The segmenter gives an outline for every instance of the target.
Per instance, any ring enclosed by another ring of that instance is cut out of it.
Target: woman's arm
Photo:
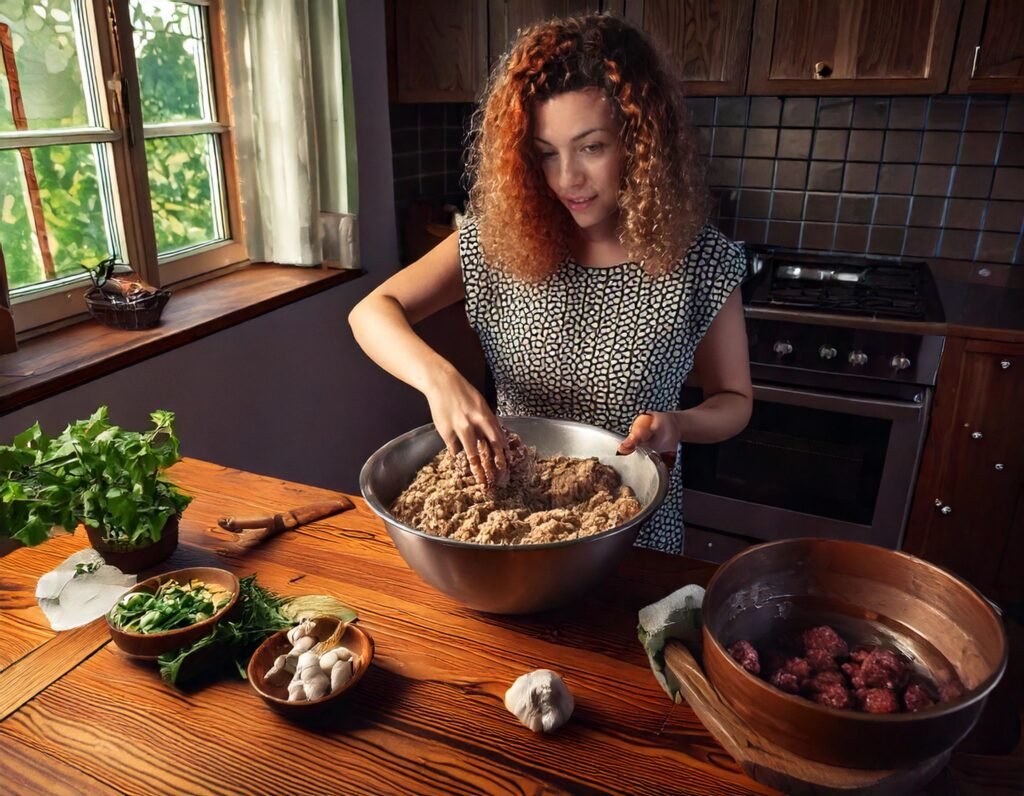
[[[619,448],[621,454],[631,453],[639,443],[661,452],[674,452],[678,442],[711,443],[722,441],[739,433],[747,424],[751,415],[753,390],[751,385],[747,339],[740,293],[738,287],[730,296],[716,316],[695,352],[694,370],[700,377],[705,398],[701,404],[688,410],[669,412],[653,412],[640,415],[634,422],[627,437]]]
[[[454,453],[465,448],[476,478],[482,483],[494,478],[494,468],[503,469],[505,440],[499,424],[482,396],[450,363],[431,348],[413,330],[412,325],[465,297],[460,267],[457,234],[452,234],[431,251],[378,286],[353,308],[348,319],[356,340],[367,355],[389,373],[423,393],[427,399],[435,425],[445,444]],[[494,455],[480,457],[477,453],[480,441],[488,442]]]

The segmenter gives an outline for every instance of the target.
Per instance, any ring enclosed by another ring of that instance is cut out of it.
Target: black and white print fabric
[[[541,416],[577,420],[625,435],[639,412],[677,410],[681,388],[693,365],[695,350],[720,308],[745,275],[746,261],[742,249],[710,226],[704,229],[676,269],[663,277],[651,277],[635,262],[605,268],[585,267],[568,258],[548,279],[532,285],[486,264],[475,220],[469,219],[458,234],[468,320],[478,333],[495,382],[498,415]],[[677,457],[665,503],[644,526],[635,544],[674,553],[683,551],[681,464]]]

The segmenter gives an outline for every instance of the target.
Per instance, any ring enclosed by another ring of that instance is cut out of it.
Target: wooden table
[[[529,617],[490,616],[467,610],[421,582],[400,558],[379,519],[358,498],[356,510],[289,532],[245,553],[229,552],[230,536],[215,526],[218,517],[281,510],[332,496],[330,492],[187,459],[173,468],[171,478],[195,498],[181,522],[182,545],[161,570],[200,564],[223,566],[242,576],[255,573],[262,584],[281,594],[331,593],[359,611],[360,625],[376,639],[376,656],[370,670],[328,723],[314,728],[291,724],[266,708],[245,681],[224,679],[195,692],[180,691],[163,684],[154,666],[133,663],[110,644],[103,620],[58,635],[51,630],[33,596],[37,578],[87,543],[83,536],[59,537],[37,548],[16,550],[0,560],[0,791],[20,793],[434,793],[555,793],[760,794],[775,793],[745,776],[685,704],[675,705],[656,684],[636,635],[638,609],[688,582],[707,582],[712,565],[634,548],[615,575],[598,590],[567,609]],[[534,735],[505,710],[502,696],[518,675],[537,668],[551,668],[562,675],[578,702],[570,723],[550,736]]]

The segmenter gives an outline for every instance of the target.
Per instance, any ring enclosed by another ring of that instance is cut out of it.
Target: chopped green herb
[[[135,592],[125,596],[112,608],[109,615],[112,624],[122,630],[140,633],[158,633],[186,627],[210,618],[230,601],[232,593],[218,587],[209,585],[194,579],[185,584],[180,584],[173,579],[163,582],[154,593]]]

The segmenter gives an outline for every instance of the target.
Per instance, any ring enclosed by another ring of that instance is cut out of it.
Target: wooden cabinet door
[[[621,2],[609,4],[608,0],[536,0],[490,0],[489,11],[489,50],[490,62],[492,66],[511,45],[520,30],[534,23],[543,21],[553,17],[562,17],[592,13],[608,10],[621,13]]]
[[[395,100],[399,102],[473,102],[485,83],[487,74],[487,0],[393,0]]]
[[[754,0],[626,0],[625,16],[660,44],[683,78],[687,94],[697,96],[742,95],[745,88]]]
[[[940,384],[935,403],[946,402],[946,420],[936,412],[923,464],[905,549],[950,569],[996,599],[1024,599],[1024,579],[1020,575],[1024,552],[1020,537],[1024,496],[1024,428],[1018,415],[1024,403],[1024,346],[969,340],[960,347],[954,342],[953,351],[960,351],[958,372]],[[1016,582],[1007,582],[1007,560],[1017,569]]]
[[[966,0],[950,82],[950,93],[986,92],[999,93],[1024,92],[1024,3],[1019,0]]]
[[[755,12],[748,85],[749,94],[934,94],[946,90],[961,0],[758,0]]]

